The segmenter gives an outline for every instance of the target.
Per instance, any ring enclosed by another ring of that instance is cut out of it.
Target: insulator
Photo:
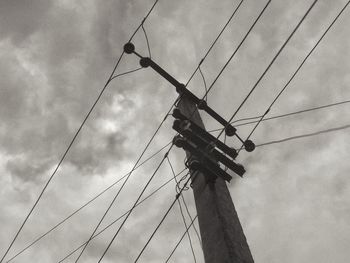
[[[228,124],[225,128],[225,131],[226,135],[230,137],[235,135],[236,131],[236,127],[235,129],[232,125]]]
[[[174,109],[172,114],[174,118],[182,120],[186,120],[187,118],[181,113],[180,109],[176,108]]]
[[[197,106],[198,106],[198,109],[203,110],[207,107],[207,102],[204,100],[200,100]]]
[[[250,140],[246,140],[244,143],[244,147],[247,152],[251,152],[254,151],[255,147],[255,144]]]
[[[150,66],[150,58],[144,57],[142,58],[141,58],[139,62],[141,66],[141,67],[145,68]]]
[[[133,44],[130,42],[129,42],[125,44],[124,47],[124,52],[128,54],[130,54],[134,52],[135,51],[135,47],[134,44]]]
[[[177,120],[174,120],[172,128],[176,131],[179,131],[180,130],[181,120],[175,119]]]
[[[191,169],[196,171],[200,169],[201,165],[199,161],[195,159],[191,160],[188,162],[188,167]]]
[[[180,82],[177,86],[176,84],[176,91],[180,94],[181,94],[186,90],[187,90],[185,85],[181,83]]]
[[[183,148],[185,143],[185,141],[182,137],[178,135],[179,136],[175,136],[173,139],[173,144],[178,147],[181,148]]]

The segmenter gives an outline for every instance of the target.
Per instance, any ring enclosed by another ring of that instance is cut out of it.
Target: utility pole
[[[143,67],[150,67],[172,84],[180,95],[180,99],[173,113],[175,120],[172,128],[180,134],[174,137],[173,143],[178,147],[182,148],[186,151],[187,159],[186,164],[191,173],[193,193],[196,206],[200,230],[205,261],[207,263],[254,263],[249,247],[225,181],[229,181],[233,177],[220,168],[219,162],[227,167],[238,175],[242,177],[245,171],[243,166],[233,161],[237,155],[237,151],[229,147],[206,131],[203,122],[197,109],[198,108],[206,112],[217,121],[223,125],[227,136],[235,136],[243,142],[246,151],[254,151],[255,145],[251,140],[244,141],[238,136],[234,127],[225,120],[203,101],[198,98],[191,92],[152,60],[151,58],[143,57],[136,52],[133,43],[126,43],[123,50],[128,54],[136,54],[140,59],[140,65]]]
[[[197,211],[200,230],[205,261],[207,263],[252,263],[254,262],[236,211],[225,181],[220,176],[214,181],[207,181],[208,175],[198,171],[196,177],[192,184],[192,187]],[[196,107],[188,98],[184,97],[178,102],[178,107],[182,113],[192,120],[197,125],[204,129],[204,125]],[[187,159],[192,159],[192,153],[186,150]]]

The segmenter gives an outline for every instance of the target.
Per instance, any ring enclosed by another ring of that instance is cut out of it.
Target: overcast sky
[[[0,7],[0,226],[0,255],[5,251],[108,77],[124,45],[152,5],[154,0],[82,0],[78,1],[60,0],[0,0]],[[250,153],[242,151],[237,159],[247,170],[244,179],[235,177],[228,185],[252,253],[256,263],[311,263],[347,263],[350,256],[350,171],[349,129],[261,147]],[[113,80],[100,100],[56,175],[9,253],[9,258],[129,171],[177,95],[173,87],[149,68]],[[180,1],[160,0],[145,24],[153,59],[180,81],[186,82],[239,2],[230,0],[212,0]],[[229,119],[313,1],[309,0],[273,0],[263,16],[208,95],[208,104],[225,118]],[[272,116],[350,99],[350,28],[350,10],[346,10],[268,114]],[[348,0],[320,0],[238,114],[236,119],[261,115]],[[110,190],[32,247],[11,262],[57,262],[87,239],[121,184]],[[111,247],[103,262],[133,262],[175,196],[175,183],[171,183],[136,209]],[[251,139],[258,144],[350,124],[349,104],[263,122]],[[267,1],[245,0],[231,23],[201,67],[207,83],[211,83],[239,43]],[[184,230],[179,207],[175,206],[143,255],[140,262],[164,262]],[[161,153],[134,173],[101,226],[106,226],[130,207],[162,157]],[[80,262],[97,262],[117,228],[118,222],[94,240],[83,254]],[[176,134],[171,128],[173,119],[169,117],[147,152],[146,157],[166,144]],[[173,176],[168,164],[164,163],[144,195],[147,195]],[[184,239],[171,262],[193,262],[188,239]],[[183,169],[184,151],[174,148],[169,156],[177,173]],[[134,55],[124,55],[117,73],[140,67]],[[138,53],[147,56],[147,46],[141,29],[133,40]],[[198,73],[188,87],[197,95],[202,96],[206,90]],[[192,229],[191,235],[198,262],[204,262],[198,239]],[[196,215],[192,194],[191,189],[184,194],[192,215]],[[208,129],[221,127],[203,113],[203,118]],[[239,135],[246,138],[253,126],[238,127]],[[226,141],[230,146],[239,147],[238,141],[231,138]],[[76,253],[64,262],[74,262]]]

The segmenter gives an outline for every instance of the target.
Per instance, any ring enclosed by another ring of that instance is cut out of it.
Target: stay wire
[[[188,226],[186,230],[183,234],[180,239],[177,243],[176,245],[166,260],[165,263],[168,263],[170,259],[173,255],[180,244],[188,231],[189,231],[190,227],[194,224],[194,222],[198,217],[198,215],[196,215],[191,221],[190,225]]]
[[[178,194],[176,194],[176,196],[174,200],[171,204],[169,208],[164,215],[160,222],[155,229],[148,240],[135,260],[134,263],[136,263],[139,259],[148,245],[163,222],[170,212],[174,205],[177,201],[185,187],[189,182],[191,179],[191,175],[187,180],[185,184],[180,190]],[[195,172],[195,173],[193,176],[193,181],[196,176],[197,176],[197,172]]]
[[[250,133],[247,138],[247,140],[250,138],[264,118],[265,117],[282,94],[284,92],[303,66],[308,59],[312,54],[329,31],[338,19],[348,6],[350,2],[349,0],[333,20],[332,22],[325,31],[317,42],[309,52],[302,62],[293,74],[285,85],[277,95],[272,102],[267,108],[267,109],[260,119],[256,124]]]
[[[131,171],[129,171],[129,172],[120,178],[112,184],[106,188],[98,194],[83,205],[81,206],[54,226],[52,227],[47,231],[38,237],[33,241],[25,247],[22,249],[9,259],[5,263],[10,262],[21,254],[28,249],[45,237],[71,218],[87,206],[105,193],[117,184],[128,175]],[[147,158],[134,169],[135,170],[145,164],[152,159],[157,155],[163,150],[171,144],[171,142],[169,142]]]
[[[319,0],[314,0],[313,2],[297,25],[293,30],[281,47],[271,61],[267,67],[254,85],[242,102],[234,113],[229,120],[228,123],[231,122],[238,112],[242,107],[256,88],[260,82],[264,77],[276,60],[280,54],[284,49],[300,26],[313,8],[318,1]],[[224,129],[222,129],[218,136],[218,138],[221,136],[224,131]]]
[[[50,176],[39,195],[34,204],[25,218],[23,222],[20,227],[16,233],[9,246],[2,257],[0,261],[0,263],[2,263],[4,259],[5,258],[12,247],[18,236],[40,200],[47,188],[53,178],[61,165],[76,139],[95,107],[107,87],[111,81],[116,70],[124,54],[124,50],[119,57],[107,81],[100,92],[87,114],[83,120],[83,121],[74,135],[68,146],[60,159],[53,172]]]
[[[188,231],[187,234],[191,250],[194,260],[194,262],[198,262],[196,260],[195,252],[194,251],[192,242],[190,233]],[[179,199],[176,201],[178,202],[180,211],[185,228],[186,230],[187,228],[187,224],[183,211],[181,203]],[[176,178],[176,175],[172,164],[169,158],[169,156],[167,156],[167,160],[171,170],[176,183],[176,185],[179,183],[178,182]],[[182,192],[181,195],[182,199],[184,199]],[[176,186],[176,188],[178,187]]]
[[[140,205],[167,185],[175,179],[173,178],[171,178],[160,186],[155,190],[144,198],[138,203],[136,207]],[[92,240],[93,239],[101,234],[117,222],[122,218],[127,215],[130,210],[128,210],[123,214],[109,224],[93,236]],[[68,258],[85,245],[87,241],[86,242],[82,244],[76,248],[67,255],[62,259],[58,262],[60,263],[67,259]],[[183,172],[187,170],[187,168],[184,169],[176,175],[176,177],[180,176]]]
[[[102,261],[103,258],[109,249],[115,239],[118,235],[121,229],[124,225],[134,209],[141,198],[143,194],[149,185],[161,166],[171,150],[173,146],[173,144],[172,143],[170,147],[168,150],[161,161],[144,187],[138,197],[134,203],[132,207],[123,221],[116,232],[113,237],[109,243],[107,247],[104,251],[102,255],[98,261],[98,263]]]

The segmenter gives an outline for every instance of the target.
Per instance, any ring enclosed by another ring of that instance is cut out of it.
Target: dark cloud
[[[4,248],[55,166],[106,81],[123,46],[154,1],[47,1],[35,0],[31,1],[0,1],[0,8],[0,130],[1,212],[0,223],[7,228],[0,232],[0,247]],[[245,179],[237,178],[229,187],[256,262],[346,262],[348,238],[349,181],[346,176],[349,170],[347,142],[349,138],[345,131],[333,136],[329,134],[316,137],[262,147],[251,153],[242,153],[238,161],[247,168]],[[101,98],[37,209],[19,242],[20,247],[78,207],[129,169],[177,96],[173,87],[149,68],[112,81]],[[154,60],[182,82],[186,81],[238,3],[199,0],[194,2],[181,1],[160,1],[145,24]],[[208,103],[226,118],[230,117],[309,6],[312,1],[282,1],[272,1],[269,8],[209,94]],[[348,18],[345,13],[327,36],[271,111],[271,115],[339,101],[349,97],[348,55],[350,44],[347,35]],[[261,114],[285,83],[329,23],[344,3],[338,0],[332,2],[320,1],[242,109],[238,116],[248,117]],[[116,192],[112,191],[48,236],[46,240],[19,257],[17,262],[54,262],[87,236]],[[106,261],[130,262],[139,251],[174,197],[173,184],[144,206],[138,208],[107,255]],[[257,130],[252,139],[259,143],[348,124],[346,109],[341,107],[330,110],[310,113],[264,123]],[[212,81],[238,44],[265,3],[260,1],[245,1],[232,22],[202,66],[207,83]],[[146,251],[143,259],[148,262],[162,262],[185,228],[176,207]],[[133,175],[106,221],[110,220],[130,206],[160,160],[156,160]],[[115,228],[93,243],[84,256],[85,262],[93,262],[105,247]],[[169,119],[151,147],[154,151],[170,140],[174,134]],[[124,55],[117,73],[138,67],[138,59],[133,55]],[[173,261],[185,262],[192,256],[185,239]],[[140,53],[146,55],[147,49],[144,34],[139,30],[133,41]],[[197,94],[204,94],[203,82],[200,76],[195,76],[189,88]],[[163,166],[151,187],[158,185],[171,175],[169,167]],[[176,170],[181,170],[183,163],[183,152],[176,150],[171,155]],[[190,191],[186,198],[194,216],[195,208]],[[239,127],[240,134],[247,135],[252,126]],[[204,117],[207,127],[219,125]],[[229,139],[227,143],[239,146],[239,142]],[[201,253],[198,241],[195,245],[196,252]]]

